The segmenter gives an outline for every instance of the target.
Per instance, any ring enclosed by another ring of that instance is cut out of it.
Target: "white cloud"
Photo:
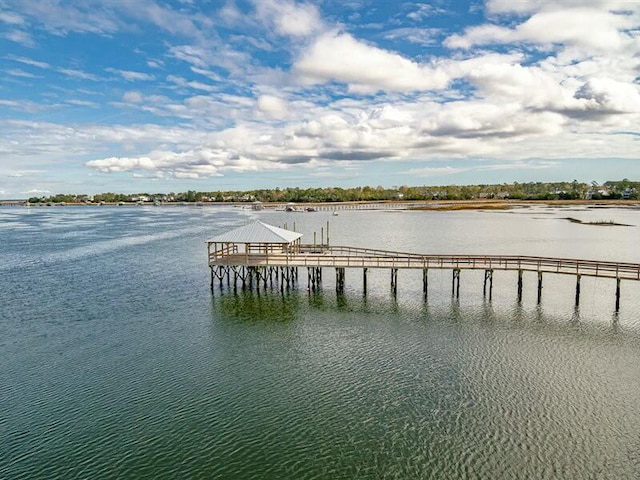
[[[83,80],[87,80],[96,81],[100,79],[98,76],[80,70],[74,69],[62,68],[58,68],[59,72],[71,77]]]
[[[530,14],[542,10],[561,10],[567,8],[590,7],[599,8],[603,8],[611,10],[624,10],[635,5],[628,0],[564,0],[561,2],[557,2],[546,0],[520,0],[516,1],[510,0],[486,0],[486,6],[489,13],[498,14],[517,14],[521,15]]]
[[[593,110],[611,113],[640,113],[640,90],[638,85],[625,83],[615,80],[607,78],[591,78],[576,91],[576,98],[585,102],[580,105],[584,110]]]
[[[438,38],[442,30],[433,28],[404,27],[402,28],[397,28],[385,31],[382,37],[388,40],[407,41],[411,43],[425,46],[430,45],[436,45],[438,42]]]
[[[323,29],[323,23],[317,7],[310,3],[302,3],[298,4],[289,0],[255,0],[256,13],[259,20],[267,22],[272,25],[276,32],[282,35],[297,37],[302,37],[309,36]]]
[[[12,30],[14,31],[9,31],[2,34],[3,37],[13,42],[18,43],[26,47],[30,48],[35,47],[36,43],[33,38],[29,33],[23,31],[17,30]]]
[[[10,70],[6,70],[6,73],[12,76],[20,77],[25,78],[39,78],[35,75],[20,69],[8,69]]]
[[[282,100],[282,99],[272,95],[261,95],[258,99],[257,103],[257,107],[259,111],[273,118],[281,118],[287,111],[287,107],[286,102]]]
[[[33,66],[43,69],[47,69],[50,68],[50,63],[34,60],[30,58],[13,55],[7,55],[6,59],[7,58],[14,61]]]
[[[105,71],[116,74],[128,81],[151,81],[155,79],[154,75],[142,72],[115,69],[113,68],[106,68]]]
[[[17,14],[11,12],[5,11],[7,12],[0,12],[0,22],[12,25],[22,25],[26,22],[23,17]]]
[[[380,90],[395,91],[420,91],[446,88],[449,78],[439,66],[427,66],[419,64],[395,53],[360,42],[348,34],[332,32],[319,36],[300,56],[294,64],[293,71],[303,83],[314,84],[335,81],[349,84],[350,92],[363,93],[373,93]]]
[[[148,157],[139,157],[135,158],[123,157],[110,157],[103,159],[87,162],[87,166],[94,168],[107,173],[129,171],[134,169],[149,170],[154,170],[155,165],[152,159]]]
[[[141,94],[139,92],[135,91],[128,91],[123,94],[122,100],[127,103],[137,103],[135,104],[142,102],[143,98]]]
[[[625,33],[626,30],[638,26],[638,17],[630,15],[626,12],[615,12],[591,7],[572,7],[562,4],[562,8],[538,11],[525,21],[514,28],[488,24],[468,28],[463,34],[455,34],[446,39],[444,43],[448,48],[470,48],[477,45],[504,44],[518,42],[526,42],[536,44],[558,44],[579,46],[586,49],[601,51],[618,50],[630,41],[629,35]]]
[[[412,11],[407,14],[407,18],[408,18],[416,22],[420,22],[429,17],[446,13],[444,10],[431,4],[417,4],[412,6]]]
[[[67,104],[84,107],[89,107],[93,108],[100,107],[98,106],[100,105],[95,102],[90,101],[86,100],[72,99],[70,99],[66,101]]]

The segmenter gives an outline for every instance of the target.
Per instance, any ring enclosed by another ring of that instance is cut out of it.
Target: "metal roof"
[[[235,229],[207,240],[208,243],[260,243],[289,244],[303,236],[302,234],[277,227],[258,221]]]

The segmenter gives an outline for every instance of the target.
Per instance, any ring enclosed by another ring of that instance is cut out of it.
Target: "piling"
[[[460,288],[460,270],[459,268],[455,268],[452,272],[452,297],[455,295],[456,298],[459,298]]]
[[[423,294],[426,300],[427,297],[428,287],[428,270],[429,269],[425,268],[423,270]]]
[[[517,293],[517,300],[519,304],[522,300],[523,281],[522,277],[523,273],[522,269],[519,269],[518,272]]]
[[[542,275],[543,275],[541,271],[538,271],[538,277],[537,296],[537,303],[539,304],[541,303],[542,293]]]
[[[363,292],[366,296],[367,290],[367,278],[368,268],[364,267],[363,270]]]
[[[483,296],[485,296],[486,298],[487,282],[489,285],[489,298],[491,301],[492,295],[493,273],[493,269],[484,270]]]
[[[391,289],[394,294],[394,296],[397,292],[397,279],[398,269],[396,268],[392,268],[391,271]]]

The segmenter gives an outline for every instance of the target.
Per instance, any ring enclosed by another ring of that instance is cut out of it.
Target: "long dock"
[[[266,288],[267,283],[279,282],[281,287],[293,285],[298,279],[298,269],[307,267],[308,289],[319,288],[322,282],[322,269],[331,268],[336,270],[336,291],[344,290],[345,268],[362,269],[364,291],[367,291],[367,274],[369,269],[389,269],[391,274],[391,291],[397,292],[397,274],[400,269],[422,270],[423,292],[426,297],[428,289],[428,273],[430,269],[447,269],[452,271],[452,294],[459,298],[460,274],[461,270],[484,270],[483,292],[491,298],[494,271],[516,271],[518,275],[517,291],[519,302],[522,298],[523,272],[536,272],[538,280],[537,286],[538,302],[542,300],[543,274],[559,274],[576,276],[575,303],[579,305],[582,276],[616,279],[615,308],[619,310],[621,280],[640,281],[640,263],[618,262],[551,257],[504,255],[454,255],[422,254],[345,246],[329,245],[327,224],[327,243],[305,244],[300,243],[301,234],[262,223],[256,222],[208,241],[208,260],[211,271],[211,286],[213,291],[215,279],[237,286],[239,282],[244,286],[263,283]]]
[[[255,276],[258,281],[266,275],[273,275],[273,268],[279,269],[284,283],[288,283],[287,269],[308,268],[309,287],[315,287],[321,277],[318,269],[335,267],[338,291],[344,287],[344,268],[362,268],[365,290],[367,269],[390,269],[392,289],[397,291],[397,269],[423,269],[423,284],[425,295],[428,285],[428,269],[452,269],[452,289],[459,296],[459,271],[464,270],[485,270],[484,291],[491,295],[493,274],[494,270],[518,271],[518,298],[522,293],[522,275],[525,271],[538,273],[538,298],[540,302],[542,287],[542,273],[572,275],[576,277],[576,304],[579,303],[581,276],[616,279],[616,311],[620,303],[620,280],[640,281],[640,264],[565,258],[503,255],[429,255],[343,246],[313,245],[302,245],[293,252],[271,252],[258,248],[240,252],[223,249],[210,252],[209,261],[213,276],[221,280],[226,275],[233,275],[244,283],[249,275]]]

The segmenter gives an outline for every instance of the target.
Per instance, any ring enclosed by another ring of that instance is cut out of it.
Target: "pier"
[[[447,269],[452,271],[452,296],[460,297],[460,271],[465,270],[484,270],[483,293],[491,298],[494,271],[515,271],[518,275],[517,287],[518,301],[522,300],[523,272],[535,272],[537,276],[537,300],[542,302],[543,274],[556,274],[571,275],[576,278],[575,303],[578,307],[580,300],[580,283],[582,277],[595,277],[615,279],[615,310],[620,311],[620,280],[640,281],[640,264],[550,257],[502,255],[450,255],[422,254],[343,246],[333,246],[329,244],[329,233],[327,224],[326,243],[323,234],[319,244],[302,244],[301,234],[260,222],[255,222],[207,241],[212,291],[216,279],[221,283],[246,286],[261,282],[266,287],[267,283],[279,282],[280,287],[291,286],[298,281],[298,269],[307,268],[308,288],[317,288],[321,285],[323,269],[335,269],[336,289],[341,292],[345,287],[345,268],[362,269],[364,293],[367,289],[367,274],[369,269],[389,269],[391,290],[395,293],[398,287],[397,274],[399,269],[422,270],[423,292],[426,298],[428,290],[428,273],[430,269]]]

